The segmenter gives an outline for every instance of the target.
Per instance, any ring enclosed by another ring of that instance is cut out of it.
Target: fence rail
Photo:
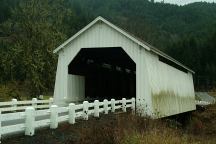
[[[37,110],[32,106],[25,108],[25,112],[7,113],[3,114],[2,115],[0,111],[0,137],[5,135],[24,131],[25,135],[29,135],[30,136],[34,135],[36,129],[41,127],[50,126],[51,130],[57,128],[59,123],[67,121],[71,124],[75,124],[76,120],[76,119],[81,118],[85,120],[88,120],[89,116],[99,117],[100,113],[108,114],[110,111],[114,113],[115,111],[119,109],[126,113],[127,109],[127,108],[131,108],[133,113],[135,112],[135,98],[134,98],[127,100],[124,97],[122,100],[118,100],[112,99],[109,101],[105,99],[103,102],[98,102],[100,101],[96,100],[92,103],[85,101],[81,104],[75,105],[74,103],[70,103],[68,107],[59,107],[56,105],[52,105],[51,104],[50,109],[41,110]]]
[[[23,101],[17,101],[17,99],[12,99],[11,101],[7,102],[0,102],[0,111],[3,112],[8,112],[21,111],[26,109],[27,107],[32,106],[36,109],[49,108],[53,103],[53,98],[51,98],[48,100],[39,100],[36,98],[31,99],[33,100]]]

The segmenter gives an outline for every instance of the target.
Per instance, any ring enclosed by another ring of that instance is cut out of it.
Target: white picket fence
[[[51,98],[48,100],[37,100],[37,98],[33,98],[32,100],[22,101],[17,101],[17,99],[12,99],[11,101],[7,102],[0,102],[0,111],[3,112],[8,112],[6,113],[11,112],[20,111],[24,110],[31,105],[32,106],[36,109],[42,109],[49,108],[53,103],[53,98]]]
[[[24,131],[26,136],[27,135],[31,136],[35,134],[35,129],[42,127],[50,126],[51,130],[57,128],[59,123],[67,121],[71,124],[75,124],[76,119],[81,118],[82,118],[87,121],[89,116],[92,115],[95,117],[99,117],[100,113],[108,114],[110,110],[113,114],[115,111],[119,109],[126,113],[127,109],[127,108],[131,108],[133,113],[135,113],[135,98],[134,98],[127,100],[124,98],[121,100],[117,100],[111,99],[111,101],[106,100],[106,99],[102,102],[98,102],[100,101],[96,100],[92,103],[87,102],[89,101],[84,101],[83,104],[78,104],[76,105],[72,103],[70,103],[68,107],[59,107],[55,105],[51,105],[50,109],[42,110],[37,110],[32,106],[25,108],[25,112],[7,113],[3,114],[2,115],[0,111],[0,137],[6,135]]]

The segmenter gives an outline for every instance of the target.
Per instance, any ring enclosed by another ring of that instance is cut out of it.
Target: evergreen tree
[[[64,8],[62,0],[54,0],[56,1],[48,0],[22,0],[16,8],[12,11],[11,18],[2,25],[8,40],[9,45],[7,48],[7,60],[11,62],[9,62],[6,67],[10,68],[10,80],[25,80],[30,91],[32,96],[38,95],[42,93],[48,89],[53,87],[55,71],[56,71],[56,58],[53,53],[54,48],[58,46],[67,36],[63,33],[65,28],[63,23],[67,17],[71,15],[70,11]],[[6,69],[5,73],[9,72]]]
[[[216,29],[216,4],[212,3],[205,3],[199,2],[182,6],[173,5],[164,3],[151,3],[154,1],[144,0],[79,0],[0,0],[0,84],[12,81],[19,81],[27,83],[26,89],[30,91],[31,95],[38,95],[49,89],[51,92],[54,84],[56,65],[56,56],[52,54],[53,49],[82,28],[96,17],[100,15],[106,18],[115,24],[125,29],[136,36],[164,51],[168,52],[168,54],[191,68],[196,72],[195,77],[195,83],[201,76],[202,80],[198,84],[205,84],[202,79],[208,79],[212,85],[216,85],[216,74],[215,70],[216,64]]]

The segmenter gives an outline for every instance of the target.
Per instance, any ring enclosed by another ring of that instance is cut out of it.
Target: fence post
[[[12,99],[12,105],[11,105],[14,111],[18,110],[17,109],[17,99]]]
[[[122,98],[122,111],[125,112],[126,112],[126,99],[124,98]]]
[[[58,126],[58,106],[56,105],[52,105],[50,108],[50,128],[53,129],[57,128]]]
[[[32,107],[27,107],[25,110],[25,117],[26,115],[25,120],[25,135],[32,136],[34,135],[35,131],[35,109]]]
[[[111,112],[115,112],[115,99],[111,99]]]
[[[37,106],[37,98],[32,98],[32,105],[36,110]]]
[[[94,102],[94,117],[99,117],[99,102],[100,101],[96,100]]]
[[[132,114],[135,114],[135,98],[132,98],[131,101],[132,101],[132,105],[131,110],[132,108]]]
[[[53,97],[49,98],[49,107],[51,107],[53,103],[53,98],[51,98]]]
[[[70,103],[69,106],[69,122],[70,124],[74,124],[75,122],[75,104],[74,103]]]
[[[2,136],[1,127],[1,120],[2,122],[1,115],[1,109],[0,111],[0,144],[1,142],[1,134]]]
[[[104,106],[104,113],[107,114],[108,114],[108,100],[106,99],[104,99],[103,104],[104,102],[103,108]]]
[[[88,120],[88,112],[89,102],[88,101],[84,101],[83,104],[83,118],[84,120]]]
[[[39,99],[41,100],[45,99],[43,97],[43,95],[39,95]]]

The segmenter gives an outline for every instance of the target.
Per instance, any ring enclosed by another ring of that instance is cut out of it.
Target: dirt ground
[[[2,141],[3,144],[49,144],[76,143],[78,144],[81,138],[81,137],[87,129],[93,126],[94,127],[100,128],[101,127],[102,129],[106,127],[112,127],[119,116],[112,114],[108,114],[110,115],[103,115],[99,118],[96,118],[92,117],[87,121],[81,120],[77,120],[75,124],[71,125],[67,123],[60,123],[57,129],[53,130],[49,128],[45,128],[40,130],[35,130],[35,135],[31,137],[29,136],[25,136],[21,134],[15,136],[11,136],[4,139],[4,137]]]
[[[30,137],[22,134],[6,138],[3,138],[2,143],[5,144],[70,144],[111,144],[115,143],[130,144],[137,144],[150,143],[154,144],[165,143],[169,144],[173,143],[178,144],[184,143],[205,144],[207,143],[212,144],[216,144],[216,105],[211,105],[213,106],[209,106],[204,110],[198,110],[192,113],[190,120],[186,122],[186,125],[182,125],[181,123],[175,121],[175,119],[167,119],[153,120],[146,118],[142,118],[134,116],[129,113],[123,114],[115,114],[103,115],[99,118],[95,118],[91,117],[88,121],[78,120],[75,125],[70,125],[66,123],[59,124],[58,128],[54,130],[47,128],[41,130],[37,130],[34,136]]]

